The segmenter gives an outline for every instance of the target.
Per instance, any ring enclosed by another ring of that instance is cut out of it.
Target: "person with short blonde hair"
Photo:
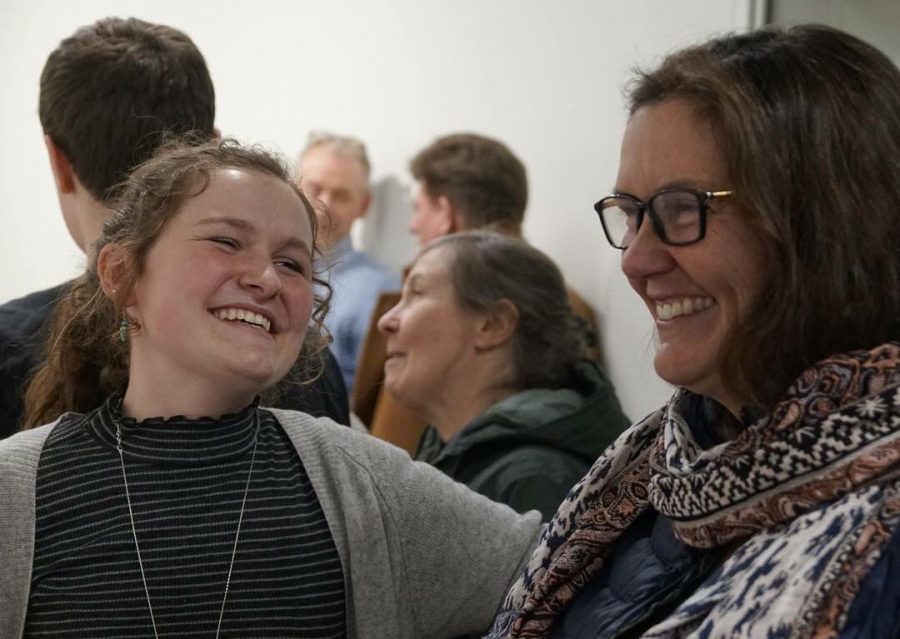
[[[348,393],[352,391],[361,346],[367,332],[378,297],[384,291],[394,290],[400,286],[400,278],[367,254],[353,248],[350,232],[354,222],[366,215],[371,199],[369,182],[371,168],[364,144],[356,138],[319,131],[311,133],[298,162],[298,183],[314,202],[322,231],[325,258],[321,267],[328,271],[328,280],[333,290],[332,309],[324,322],[333,339],[331,349],[339,363]]]

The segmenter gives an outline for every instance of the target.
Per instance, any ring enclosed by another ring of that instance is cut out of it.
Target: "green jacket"
[[[623,413],[611,384],[596,364],[586,361],[577,366],[575,383],[570,388],[526,390],[499,402],[477,417],[446,443],[441,441],[435,428],[427,428],[420,441],[416,459],[430,463],[452,478],[495,501],[505,503],[521,513],[535,508],[540,511],[545,521],[550,518],[571,487],[583,476],[597,457],[630,423]]]

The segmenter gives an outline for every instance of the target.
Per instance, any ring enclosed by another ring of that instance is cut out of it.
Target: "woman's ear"
[[[519,314],[515,305],[509,299],[501,299],[491,310],[484,313],[478,328],[478,333],[475,344],[478,350],[490,350],[503,345],[510,341],[516,332],[519,321]]]
[[[105,244],[97,257],[97,272],[101,287],[105,295],[112,300],[117,307],[124,308],[132,303],[129,278],[125,276],[128,271],[128,261],[124,250],[117,244]]]

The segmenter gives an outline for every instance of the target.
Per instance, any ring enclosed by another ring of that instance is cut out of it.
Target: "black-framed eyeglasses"
[[[613,248],[626,249],[639,231],[646,213],[649,217],[656,233],[665,244],[682,246],[700,241],[705,235],[708,207],[712,200],[733,195],[733,191],[723,190],[710,192],[684,188],[662,190],[652,195],[644,202],[626,193],[618,193],[602,198],[593,206],[600,218],[606,236]]]

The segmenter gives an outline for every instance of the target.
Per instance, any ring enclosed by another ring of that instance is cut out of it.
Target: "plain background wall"
[[[501,138],[525,161],[531,188],[525,236],[559,263],[569,282],[596,307],[602,324],[607,365],[629,417],[637,419],[660,404],[671,392],[652,371],[652,325],[648,314],[618,271],[618,253],[608,246],[591,205],[613,186],[625,116],[621,91],[634,65],[651,65],[667,52],[719,33],[748,28],[755,3],[751,0],[467,0],[256,1],[224,4],[217,0],[57,0],[2,0],[0,7],[0,216],[0,302],[61,282],[82,270],[84,259],[70,239],[60,215],[37,116],[38,79],[48,52],[78,27],[108,15],[129,16],[169,24],[187,32],[205,55],[217,90],[217,124],[224,134],[267,145],[293,158],[312,128],[354,134],[367,142],[377,186],[376,203],[367,226],[354,235],[391,265],[400,266],[412,257],[414,248],[405,231],[408,219],[408,158],[438,135],[465,129]]]
[[[859,37],[880,49],[897,64],[900,64],[900,39],[897,34],[900,27],[900,3],[895,0],[855,0],[848,2],[841,0],[768,0],[769,21],[778,24],[788,24],[816,22],[836,27]]]

